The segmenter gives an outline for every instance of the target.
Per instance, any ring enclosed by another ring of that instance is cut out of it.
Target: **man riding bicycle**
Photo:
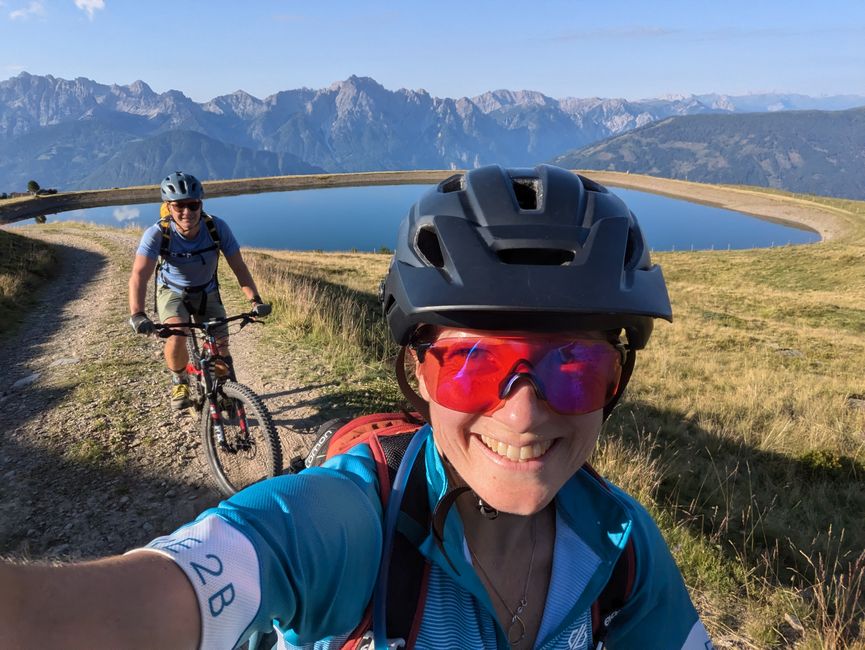
[[[270,305],[263,303],[251,274],[243,259],[238,242],[225,221],[204,213],[202,200],[204,193],[201,183],[191,174],[175,171],[161,182],[162,213],[160,221],[144,232],[137,250],[129,282],[130,325],[136,333],[149,334],[154,333],[154,325],[144,310],[146,290],[149,278],[156,272],[156,310],[161,322],[168,324],[223,317],[226,313],[220,297],[217,276],[218,257],[221,250],[257,316],[270,314]],[[172,375],[171,406],[178,411],[191,405],[186,369],[188,355],[183,337],[172,336],[166,339],[164,355],[167,366]],[[227,328],[223,328],[219,338],[220,354],[230,363]]]

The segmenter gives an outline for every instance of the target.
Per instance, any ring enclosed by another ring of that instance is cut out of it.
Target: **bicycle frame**
[[[227,363],[218,351],[218,347],[214,335],[207,335],[203,340],[198,364],[192,357],[188,361],[186,370],[189,375],[196,377],[204,389],[204,394],[209,394],[218,383],[229,379],[236,381],[233,366]],[[211,370],[211,365],[218,360],[226,364],[228,372],[222,376]],[[189,336],[194,337],[194,333],[190,332]]]
[[[197,360],[190,356],[187,366],[187,373],[197,381],[202,389],[202,401],[194,405],[200,411],[207,406],[218,441],[221,446],[227,446],[219,402],[219,388],[226,380],[236,381],[233,365],[228,363],[219,353],[216,335],[213,330],[220,326],[236,320],[242,320],[241,328],[250,323],[259,323],[250,312],[235,316],[211,319],[200,322],[173,323],[168,325],[158,325],[159,335],[163,337],[175,335],[195,337],[194,330],[198,329],[203,332],[201,351]],[[236,405],[240,428],[245,435],[247,431],[246,416],[242,404]],[[226,364],[228,372],[223,376],[217,375],[213,367],[215,361],[221,361]],[[189,330],[187,334],[181,328]]]
[[[217,489],[225,496],[229,496],[251,483],[281,474],[282,458],[279,437],[267,408],[258,395],[250,388],[236,381],[233,365],[220,354],[218,342],[219,329],[232,321],[241,321],[240,329],[251,323],[259,323],[252,311],[234,316],[212,319],[201,322],[187,322],[156,325],[159,337],[184,336],[189,357],[187,367],[194,406],[199,414],[205,456],[212,471]],[[195,330],[199,330],[202,336],[196,337]]]

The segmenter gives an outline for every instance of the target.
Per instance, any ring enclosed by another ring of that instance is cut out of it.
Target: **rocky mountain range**
[[[494,161],[511,166],[531,165],[671,117],[812,107],[814,103],[833,108],[865,104],[865,97],[812,98],[792,95],[730,97],[718,95],[670,97],[637,101],[595,98],[552,98],[533,91],[496,90],[471,98],[437,98],[422,90],[387,90],[371,78],[353,76],[325,88],[284,90],[261,100],[241,90],[198,104],[176,89],[157,94],[142,80],[128,85],[106,85],[84,78],[69,80],[23,73],[0,83],[0,191],[21,190],[32,177],[44,186],[72,189],[155,183],[168,172],[178,168],[194,170],[204,178],[231,178],[295,173],[469,167]]]

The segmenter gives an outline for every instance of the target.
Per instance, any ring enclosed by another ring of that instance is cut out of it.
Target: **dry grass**
[[[0,230],[0,335],[6,335],[19,324],[20,316],[35,302],[34,289],[51,277],[55,263],[55,257],[49,246],[37,240],[32,239],[4,230]]]

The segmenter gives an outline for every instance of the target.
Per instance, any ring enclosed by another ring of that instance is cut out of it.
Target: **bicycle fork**
[[[231,406],[235,410],[241,435],[236,438],[236,448],[232,448],[226,440],[225,431],[222,421],[221,410],[214,399],[208,399],[208,407],[210,416],[219,446],[227,451],[235,452],[247,450],[250,446],[250,438],[248,434],[248,424],[243,406],[239,401]]]
[[[207,399],[210,416],[219,446],[224,448],[227,447],[225,439],[225,433],[220,414],[213,399]]]

